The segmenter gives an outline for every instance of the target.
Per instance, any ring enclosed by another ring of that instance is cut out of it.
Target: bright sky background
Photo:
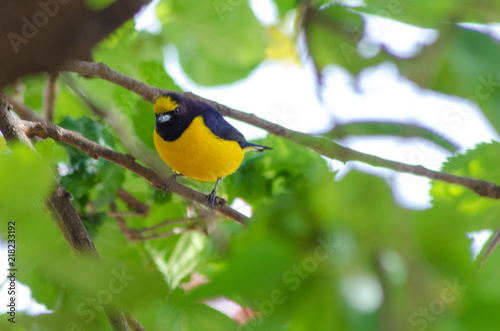
[[[498,138],[477,107],[461,99],[418,88],[415,84],[399,76],[397,66],[388,63],[361,72],[356,89],[354,78],[345,69],[332,65],[324,71],[325,82],[320,91],[322,102],[318,99],[318,90],[312,68],[306,56],[302,56],[302,65],[275,61],[265,61],[247,78],[232,85],[209,88],[194,84],[182,71],[175,48],[167,48],[165,67],[176,83],[184,89],[245,112],[254,113],[258,116],[292,129],[308,133],[318,133],[328,131],[336,123],[344,123],[355,120],[397,120],[424,125],[438,129],[440,133],[464,147],[469,148],[480,142]],[[393,21],[366,16],[369,45],[363,43],[360,51],[367,55],[377,53],[380,44],[386,45],[389,51],[400,57],[410,57],[418,53],[422,46],[434,42],[438,33],[430,29],[422,29]],[[412,164],[420,164],[437,171],[448,154],[442,149],[422,140],[368,137],[342,140],[343,144],[360,151]],[[429,183],[427,179],[357,164],[358,169],[380,175],[391,183],[396,201],[404,206],[418,209],[429,208]],[[267,25],[277,22],[277,11],[273,2],[269,0],[251,0],[251,6],[259,20]],[[138,15],[136,27],[154,32],[160,28],[154,12],[155,1]],[[20,310],[26,309],[32,313],[45,311],[44,307],[28,299],[30,295],[28,287],[21,286],[18,302]],[[249,139],[265,136],[264,131],[234,120],[229,120]],[[340,162],[332,162],[332,168],[344,172],[351,166],[344,167]],[[0,302],[6,302],[7,294],[5,286],[0,291]],[[7,261],[5,249],[0,249],[0,261]],[[478,242],[486,240],[484,232]],[[3,304],[0,311],[6,311]],[[500,27],[497,32],[500,38]]]

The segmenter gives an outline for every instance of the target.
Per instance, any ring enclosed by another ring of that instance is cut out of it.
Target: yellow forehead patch
[[[169,96],[165,96],[161,95],[163,96],[158,97],[155,102],[154,105],[154,113],[157,114],[163,113],[175,110],[175,109],[178,105],[178,103]]]

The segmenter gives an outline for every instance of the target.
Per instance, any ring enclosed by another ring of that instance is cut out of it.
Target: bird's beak
[[[171,119],[171,115],[169,115],[165,113],[157,115],[157,120],[159,123],[163,123],[167,122]]]

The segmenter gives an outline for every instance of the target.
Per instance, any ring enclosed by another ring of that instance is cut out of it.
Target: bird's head
[[[173,93],[168,93],[158,97],[155,101],[153,109],[156,116],[156,123],[166,123],[177,117],[181,116],[182,109],[184,108],[182,104],[182,98],[180,95]]]
[[[173,93],[171,92],[160,96],[155,100],[153,108],[156,119],[155,126],[156,130],[165,140],[170,141],[174,140],[179,137],[187,129],[194,118],[203,112],[203,105],[204,104],[190,98],[184,97],[179,94]]]

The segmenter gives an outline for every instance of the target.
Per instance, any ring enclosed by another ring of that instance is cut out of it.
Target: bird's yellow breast
[[[155,146],[161,158],[173,169],[177,172],[185,176],[195,179],[205,181],[213,181],[233,173],[237,170],[241,163],[245,152],[236,141],[224,140],[218,137],[211,132],[209,128],[205,126],[202,116],[197,116],[179,138],[174,141],[166,141],[159,136],[155,129],[154,134],[154,140]]]

